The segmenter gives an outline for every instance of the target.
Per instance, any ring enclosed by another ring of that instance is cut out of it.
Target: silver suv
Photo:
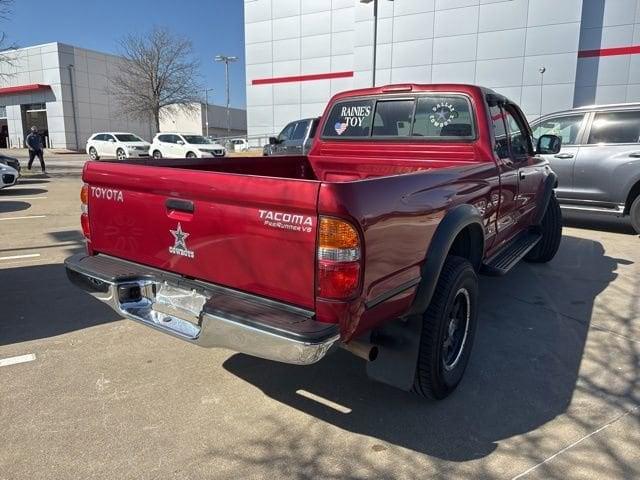
[[[535,139],[544,134],[554,134],[562,137],[562,149],[557,155],[546,155],[559,180],[556,196],[564,209],[604,213],[629,217],[636,232],[640,233],[640,103],[583,107],[549,114],[531,123]]]

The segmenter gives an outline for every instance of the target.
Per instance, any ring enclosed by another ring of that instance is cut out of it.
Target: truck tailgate
[[[94,252],[102,253],[198,279],[310,308],[314,307],[315,253],[318,191],[320,183],[316,181],[231,174],[174,168],[110,163],[88,162],[82,178],[89,187],[90,242]]]

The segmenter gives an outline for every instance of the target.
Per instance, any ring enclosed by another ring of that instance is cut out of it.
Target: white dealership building
[[[365,0],[244,0],[248,135],[272,135],[292,120],[320,115],[328,99],[337,91],[372,86],[375,54],[375,84],[452,82],[478,84],[493,88],[520,104],[530,119],[547,112],[584,105],[640,101],[640,0],[378,0],[377,37],[374,50],[374,2]]]
[[[30,126],[36,125],[43,136],[47,147],[63,149],[83,149],[87,140],[93,133],[101,131],[122,131],[131,132],[149,140],[156,134],[152,122],[126,118],[119,114],[115,96],[109,92],[108,84],[112,73],[122,66],[122,57],[80,48],[57,42],[9,51],[11,62],[0,62],[0,148],[18,148],[24,146],[24,139]],[[202,134],[207,123],[204,117],[206,111],[209,116],[210,135],[222,135],[226,133],[227,124],[226,109],[212,104],[207,108],[203,105],[196,104],[194,109],[165,117],[161,126],[163,131],[176,130],[186,133]],[[246,119],[244,110],[230,109],[231,135],[241,135],[246,133]]]

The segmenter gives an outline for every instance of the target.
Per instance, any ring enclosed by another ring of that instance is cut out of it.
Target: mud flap
[[[422,324],[422,315],[412,315],[404,319],[400,319],[389,322],[383,327],[372,333],[371,342],[378,346],[378,355],[375,361],[368,362],[366,366],[367,375],[372,379],[409,392],[413,386],[419,352]]]

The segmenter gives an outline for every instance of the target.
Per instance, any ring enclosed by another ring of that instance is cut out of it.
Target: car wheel
[[[163,157],[161,152],[158,150],[154,150],[153,153],[153,158],[157,159],[161,159]]]
[[[631,223],[636,233],[640,234],[640,196],[639,194],[632,203],[629,211]]]
[[[462,378],[468,362],[472,348],[477,322],[478,278],[470,262],[462,257],[450,256],[445,261],[432,299],[422,319],[422,328],[416,372],[412,392],[430,399],[441,399],[447,397],[457,386]]]
[[[197,158],[197,155],[193,152],[189,152],[186,154],[186,158]]]
[[[125,151],[123,149],[119,148],[116,152],[116,158],[119,160],[125,160],[127,159]]]
[[[526,262],[539,263],[544,263],[550,261],[558,251],[562,236],[562,216],[560,206],[558,201],[554,194],[552,194],[542,221],[541,228],[542,237],[533,249],[529,251],[524,258]]]
[[[100,156],[99,158],[97,151],[94,147],[90,147],[89,151],[89,155],[91,160],[99,160]]]

